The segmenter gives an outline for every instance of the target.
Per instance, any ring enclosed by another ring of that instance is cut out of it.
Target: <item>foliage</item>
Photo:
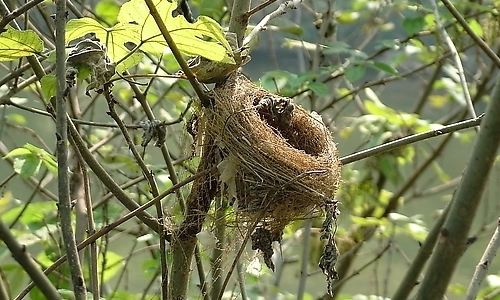
[[[410,135],[435,130],[470,117],[464,86],[469,91],[478,116],[494,100],[490,96],[499,69],[443,5],[437,17],[430,3],[410,0],[338,1],[322,0],[299,5],[296,9],[271,20],[248,46],[252,59],[242,70],[268,91],[291,98],[305,109],[318,112],[322,121],[330,128],[343,155],[389,143]],[[71,169],[69,173],[73,204],[72,221],[78,243],[129,213],[118,200],[126,196],[139,206],[196,173],[200,162],[200,145],[204,145],[203,127],[196,119],[204,111],[190,83],[180,74],[180,65],[165,41],[144,0],[76,1],[69,8],[65,39],[68,54],[82,38],[97,37],[116,72],[87,97],[84,93],[93,70],[79,68],[77,85],[67,90],[66,100],[73,123],[90,154],[81,159],[74,147],[74,136],[69,140]],[[389,299],[403,284],[404,275],[427,240],[459,182],[477,133],[473,130],[406,145],[342,166],[342,185],[335,198],[341,202],[340,222],[336,226],[337,245],[341,255],[337,268],[342,279],[334,285],[337,299]],[[0,156],[0,219],[43,269],[50,266],[65,253],[58,219],[57,192],[57,158],[48,150],[55,142],[52,126],[57,75],[52,71],[55,58],[51,3],[45,1],[14,20],[33,29],[19,30],[12,21],[0,35]],[[233,203],[238,193],[235,163],[230,156],[217,165],[221,195],[235,196],[213,201],[197,240],[187,298],[202,298],[200,288],[216,289],[234,266],[233,280],[222,291],[223,299],[233,297],[291,299],[314,299],[325,296],[326,285],[317,264],[324,246],[319,237],[323,219],[297,220],[285,228],[280,244],[274,246],[276,273],[267,268],[259,254],[241,246],[249,227],[235,217]],[[91,279],[98,279],[102,299],[160,299],[162,276],[160,263],[163,257],[169,267],[176,258],[171,234],[181,226],[186,214],[184,202],[192,196],[190,182],[163,198],[160,216],[156,207],[145,209],[153,222],[164,219],[169,241],[165,254],[159,250],[160,236],[141,219],[133,218],[101,236],[85,249],[97,248],[96,258],[86,249],[81,256],[89,300],[92,296]],[[208,61],[237,64],[236,47],[227,33],[232,17],[228,1],[189,0],[195,22],[185,19],[177,1],[153,1],[184,60],[198,56]],[[483,214],[475,223],[468,248],[446,293],[449,299],[462,297],[500,212],[495,197],[499,191],[500,165],[497,157],[482,204]],[[491,48],[498,49],[498,1],[459,1],[452,1],[473,32]],[[13,297],[24,289],[29,278],[2,241],[0,245],[0,281]],[[67,265],[62,265],[48,277],[64,299],[74,298]],[[498,260],[491,267],[477,299],[499,298]],[[144,120],[155,121],[167,132],[160,148],[143,142]],[[439,16],[460,55],[464,71],[457,66],[435,25]],[[266,15],[279,7],[277,1],[250,16],[247,34]],[[96,162],[123,191],[123,195],[108,186],[105,174],[88,167]],[[34,59],[48,72],[42,77],[34,72]],[[36,288],[29,293],[30,299],[45,299],[42,291]],[[11,11],[24,8],[22,1],[7,1]],[[206,286],[199,286],[203,266]],[[466,85],[460,82],[459,72],[465,72]],[[222,265],[215,262],[222,249]],[[268,2],[253,0],[252,7]],[[231,266],[240,248],[242,255]],[[113,107],[119,117],[111,119]],[[89,181],[88,199],[84,182]]]

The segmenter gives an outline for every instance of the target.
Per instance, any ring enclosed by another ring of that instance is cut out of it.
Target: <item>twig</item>
[[[7,300],[11,298],[8,291],[9,290],[9,286],[5,282],[2,270],[0,268],[0,300]]]
[[[495,158],[500,141],[500,119],[498,115],[500,111],[500,76],[497,75],[496,86],[487,109],[485,120],[482,124],[469,162],[466,168],[460,185],[455,194],[449,215],[446,220],[441,233],[439,242],[419,291],[416,299],[439,299],[443,297],[456,265],[463,254],[466,246],[467,236],[473,221],[475,213],[479,205],[482,193]]]
[[[500,246],[500,217],[497,222],[497,226],[495,231],[488,244],[476,268],[469,285],[467,293],[466,300],[475,300],[478,292],[482,281],[483,281],[487,274],[488,269],[495,257],[497,251]]]
[[[28,11],[28,10],[42,2],[44,1],[42,0],[31,0],[22,6],[14,10],[8,14],[3,17],[0,21],[0,32],[4,32],[5,28],[11,21],[20,16],[24,13]]]
[[[113,97],[109,84],[104,84],[104,94],[107,100],[109,109],[109,114],[115,121],[119,127],[125,139],[128,146],[148,183],[151,189],[151,192],[154,198],[159,195],[158,187],[154,178],[153,174],[146,165],[138,151],[121,119],[119,117],[114,107],[116,101]],[[162,279],[161,283],[162,289],[162,299],[168,299],[168,267],[166,259],[166,251],[165,236],[163,220],[164,220],[161,202],[155,203],[158,220],[158,228],[160,243],[160,262],[162,274]]]
[[[425,132],[404,137],[393,141],[348,155],[341,158],[342,164],[347,164],[369,157],[381,154],[394,149],[423,140],[434,137],[449,133],[473,127],[478,126],[483,118],[484,114],[483,114],[475,118],[445,126],[439,129],[432,130]]]
[[[245,14],[247,18],[249,18],[253,15],[261,10],[262,10],[273,3],[277,1],[278,0],[268,0],[264,2],[263,2],[260,4],[251,9]]]
[[[439,34],[446,44],[451,54],[455,64],[462,88],[463,95],[471,117],[476,118],[476,115],[472,101],[467,84],[463,67],[459,54],[451,38],[442,23],[441,23],[439,11],[437,5],[436,0],[431,0],[434,10],[435,21],[437,25]]]
[[[210,107],[210,100],[208,96],[202,91],[201,87],[193,73],[182,56],[182,55],[177,47],[168,30],[156,8],[152,0],[145,0],[147,6],[159,29],[178,63],[198,96],[201,102],[204,107]]]
[[[60,295],[50,281],[31,257],[27,251],[26,247],[18,243],[18,242],[4,223],[0,220],[0,238],[7,246],[12,254],[14,258],[23,268],[29,275],[33,281],[47,299],[61,299]]]
[[[347,276],[336,282],[335,281],[334,287],[344,284],[345,282],[358,275],[365,269],[375,262],[381,258],[386,251],[390,249],[392,243],[388,243],[379,253],[369,261],[356,270],[355,270],[348,276]]]
[[[448,213],[450,205],[448,204],[446,208],[441,215],[438,220],[435,224],[432,229],[428,234],[424,242],[420,248],[416,256],[413,260],[403,279],[399,285],[397,290],[391,300],[406,300],[413,288],[417,285],[417,281],[419,276],[424,268],[425,264],[431,255],[444,222]]]
[[[129,220],[136,217],[159,201],[160,201],[167,196],[174,193],[181,188],[195,180],[214,170],[205,170],[182,181],[163,192],[158,196],[133,210],[128,213],[114,222],[105,226],[77,245],[77,249],[80,251],[98,239]],[[49,274],[59,267],[63,263],[68,259],[65,254],[58,259],[49,267],[44,272],[45,274]],[[31,282],[14,300],[21,300],[35,286]]]
[[[240,290],[241,298],[243,300],[247,300],[248,298],[246,291],[245,282],[245,272],[243,269],[243,267],[241,261],[238,261],[237,266],[236,264],[237,274],[237,279]]]
[[[58,206],[61,225],[61,229],[66,253],[68,257],[68,261],[73,287],[74,295],[76,300],[82,300],[86,299],[86,289],[82,270],[78,254],[71,218],[71,203],[69,185],[68,145],[66,109],[66,101],[65,97],[66,91],[66,76],[65,30],[66,18],[66,0],[59,0],[56,4],[56,14],[55,18],[56,32],[56,70],[57,84],[56,107],[56,133],[58,180],[58,193],[59,199]]]
[[[297,299],[302,300],[304,296],[306,283],[308,276],[309,253],[311,245],[309,243],[311,235],[312,219],[306,220],[304,225],[302,247],[303,247],[302,252],[301,262],[300,275],[299,288],[298,286]]]
[[[244,47],[248,46],[250,43],[256,36],[259,32],[265,30],[265,27],[268,23],[271,20],[286,13],[288,9],[296,9],[298,5],[303,1],[301,0],[290,0],[283,3],[275,10],[269,14],[264,17],[252,30],[244,39],[242,45]]]
[[[475,33],[470,27],[465,19],[449,0],[441,0],[441,1],[451,13],[468,34],[475,42],[496,65],[500,68],[500,59],[492,49],[479,37]]]

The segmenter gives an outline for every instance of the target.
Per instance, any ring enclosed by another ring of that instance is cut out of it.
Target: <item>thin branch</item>
[[[302,0],[290,0],[283,3],[275,10],[269,14],[264,17],[252,30],[244,39],[242,45],[244,47],[249,45],[250,43],[256,36],[259,32],[265,30],[265,26],[269,23],[269,21],[279,16],[283,15],[290,9],[294,9],[298,7]]]
[[[156,204],[156,202],[160,201],[169,195],[174,193],[181,188],[195,180],[205,175],[217,168],[215,166],[213,169],[204,171],[196,174],[178,183],[151,200],[131,211],[114,222],[105,226],[77,245],[77,249],[80,251],[96,241],[98,239],[110,232],[117,227],[131,219],[138,216],[147,209]],[[44,270],[44,274],[49,274],[55,270],[66,261],[67,258],[65,254],[55,261],[51,266]],[[24,298],[35,285],[31,283],[13,300],[20,300]]]
[[[65,96],[66,92],[66,64],[65,41],[66,7],[66,0],[59,0],[56,4],[56,14],[55,18],[56,32],[56,70],[57,84],[56,107],[56,134],[57,156],[58,180],[58,206],[60,222],[65,251],[68,257],[68,263],[70,271],[74,294],[76,300],[86,300],[86,290],[85,283],[76,245],[75,237],[73,230],[71,217],[72,213],[69,185],[68,145],[67,126],[67,113]]]
[[[428,234],[424,242],[420,248],[416,256],[413,260],[403,279],[399,285],[397,290],[391,300],[404,300],[409,299],[409,295],[414,287],[418,284],[418,279],[426,263],[430,256],[439,236],[439,234],[443,225],[449,210],[450,205],[448,204],[446,208],[440,216],[438,220],[435,224],[432,229]]]
[[[145,0],[147,6],[158,27],[174,56],[199,98],[201,102],[204,107],[210,107],[210,100],[208,96],[202,91],[201,87],[193,73],[182,56],[182,55],[177,47],[168,30],[156,8],[152,0]]]
[[[483,122],[469,162],[466,168],[460,185],[456,193],[448,216],[441,232],[439,242],[431,261],[425,277],[418,292],[417,299],[439,299],[443,297],[454,270],[466,247],[467,237],[474,218],[475,213],[479,205],[485,185],[500,143],[500,108],[500,75],[497,75],[496,87],[493,93]]]
[[[301,262],[300,275],[299,285],[297,295],[297,300],[302,300],[304,297],[306,283],[308,276],[309,254],[311,245],[310,244],[311,233],[312,223],[312,219],[306,220],[304,225],[302,246],[303,247],[302,252]]]
[[[277,1],[278,0],[268,0],[256,6],[250,10],[245,14],[247,18],[249,18],[256,13],[262,10],[273,3]]]
[[[0,32],[3,32],[8,24],[16,18],[20,16],[24,13],[28,11],[28,10],[42,2],[44,1],[42,0],[31,0],[22,6],[14,10],[3,17],[0,21]]]
[[[470,27],[465,19],[449,0],[440,0],[451,13],[462,27],[474,41],[497,66],[500,69],[500,57],[496,55],[496,53],[479,37],[476,34]]]
[[[425,132],[408,136],[377,146],[364,150],[342,157],[341,160],[342,164],[347,164],[366,158],[384,153],[406,145],[407,145],[430,138],[438,136],[473,127],[478,126],[483,118],[484,114],[475,118],[451,124],[443,127],[439,129],[432,130]]]
[[[441,39],[443,39],[449,50],[450,51],[456,67],[462,89],[463,94],[465,102],[468,108],[471,117],[476,118],[476,114],[474,108],[470,94],[467,84],[463,67],[459,54],[451,38],[447,32],[440,19],[440,16],[436,1],[437,0],[432,0],[430,1],[433,6],[435,19]]]
[[[19,244],[16,238],[2,221],[0,221],[0,238],[6,245],[8,247],[14,258],[23,268],[30,276],[34,283],[40,290],[47,299],[61,299],[60,295],[50,281],[31,257],[27,251],[26,246]]]
[[[473,276],[469,285],[467,293],[466,300],[472,300],[476,299],[477,294],[479,290],[482,280],[483,281],[487,274],[488,269],[494,260],[497,251],[500,247],[500,217],[497,222],[497,226],[495,231],[488,244],[476,268]]]

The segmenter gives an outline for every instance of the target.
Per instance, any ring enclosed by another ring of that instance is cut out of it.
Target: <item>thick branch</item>
[[[460,185],[456,193],[448,216],[441,232],[439,242],[417,296],[417,299],[442,299],[456,266],[466,247],[467,236],[473,221],[475,213],[480,202],[482,193],[500,143],[500,109],[500,76],[497,76],[497,83],[480,130],[471,158],[467,166]]]

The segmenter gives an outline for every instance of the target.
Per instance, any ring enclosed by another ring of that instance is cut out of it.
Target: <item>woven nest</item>
[[[236,211],[239,224],[259,220],[259,228],[266,228],[271,235],[270,240],[278,240],[283,229],[290,221],[308,216],[315,212],[333,197],[339,183],[340,167],[339,155],[330,133],[317,114],[308,112],[299,106],[292,103],[290,98],[274,95],[258,87],[243,75],[235,72],[223,83],[214,88],[215,101],[214,109],[205,109],[205,129],[208,134],[212,135],[225,157],[222,164],[224,168],[221,172],[221,180],[225,182],[227,195],[236,201]]]

